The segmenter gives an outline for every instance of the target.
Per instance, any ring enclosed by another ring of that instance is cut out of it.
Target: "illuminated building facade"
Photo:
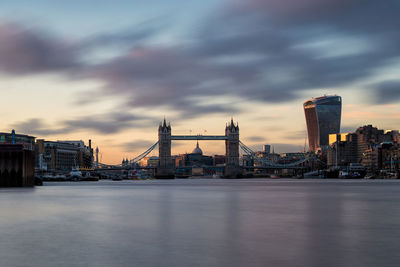
[[[329,134],[336,134],[340,132],[341,118],[342,102],[342,98],[339,96],[321,96],[323,97],[313,98],[305,102],[304,107],[306,120],[308,133],[309,147],[311,151],[315,152],[328,146],[329,144]]]

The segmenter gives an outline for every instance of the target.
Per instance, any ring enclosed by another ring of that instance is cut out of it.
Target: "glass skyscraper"
[[[323,148],[329,145],[329,134],[335,134],[340,133],[341,118],[342,102],[342,98],[339,96],[328,96],[324,96],[310,99],[304,103],[304,107],[307,126],[308,133],[309,145],[311,151],[316,152],[319,148]]]

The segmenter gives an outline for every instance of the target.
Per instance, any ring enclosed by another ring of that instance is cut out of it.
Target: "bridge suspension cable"
[[[144,158],[154,150],[157,146],[159,142],[158,141],[154,144],[144,152],[138,156],[134,158],[129,161],[130,164],[133,164],[138,162]]]
[[[139,155],[136,157],[130,160],[129,163],[130,165],[134,164],[138,162],[148,155],[149,154],[157,147],[158,143],[158,141],[154,144],[144,152]],[[121,165],[123,164],[111,165],[100,163],[98,163],[98,167],[105,168],[118,168],[125,167]]]
[[[246,146],[243,142],[239,141],[239,145],[242,150],[249,156],[254,160],[260,163],[261,166],[281,168],[290,167],[295,167],[306,162],[310,160],[310,158],[306,156],[306,157],[297,161],[285,164],[281,164],[265,158],[259,157],[258,157],[256,152],[253,151],[250,147]],[[141,160],[147,156],[158,146],[159,142],[158,141],[150,147],[145,151],[136,157],[130,160],[128,164],[132,165],[139,162]],[[123,167],[122,164],[114,165],[109,165],[101,163],[99,163],[99,167],[106,168],[118,168]]]
[[[246,146],[243,142],[239,141],[240,148],[248,155],[254,157],[256,157],[256,153],[250,148]]]

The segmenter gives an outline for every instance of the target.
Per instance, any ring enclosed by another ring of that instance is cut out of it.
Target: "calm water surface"
[[[0,189],[0,266],[214,266],[400,266],[400,181],[284,180],[200,180],[90,182],[84,183],[48,183],[34,189]]]

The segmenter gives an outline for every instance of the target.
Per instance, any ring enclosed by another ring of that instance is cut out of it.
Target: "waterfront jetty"
[[[30,187],[34,186],[34,151],[30,149],[26,149],[25,145],[19,144],[0,144],[0,187]]]

